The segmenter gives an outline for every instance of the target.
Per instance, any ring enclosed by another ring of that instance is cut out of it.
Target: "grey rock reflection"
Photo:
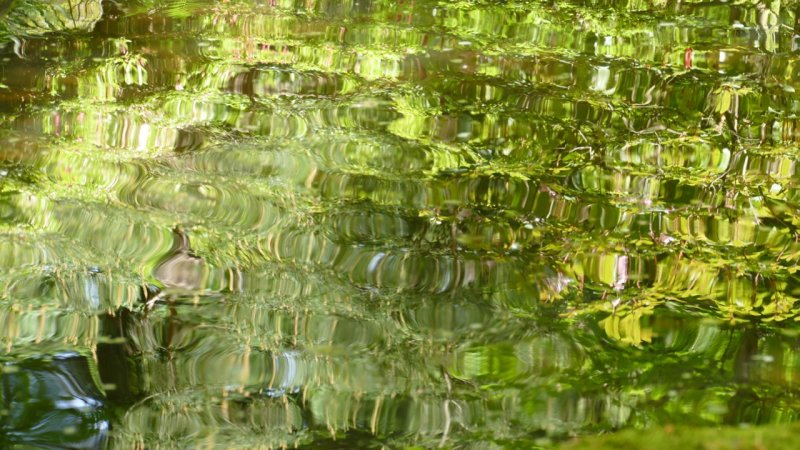
[[[209,272],[203,260],[193,253],[190,247],[189,236],[181,229],[177,227],[173,229],[173,245],[170,251],[156,266],[153,271],[153,277],[164,286],[165,291],[158,295],[162,296],[171,292],[192,292],[203,288]],[[151,299],[150,307],[155,300]]]

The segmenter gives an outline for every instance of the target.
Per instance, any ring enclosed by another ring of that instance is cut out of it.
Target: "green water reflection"
[[[0,362],[2,366],[0,445],[77,448],[458,447],[551,446],[573,436],[652,427],[788,423],[800,415],[800,302],[800,181],[798,177],[800,4],[793,1],[556,0],[552,1],[320,0],[0,0]]]

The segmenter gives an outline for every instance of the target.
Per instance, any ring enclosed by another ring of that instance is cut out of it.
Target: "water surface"
[[[792,1],[680,2],[669,0],[440,1],[428,0],[170,0],[3,0],[0,4],[0,356],[3,365],[1,445],[79,448],[275,448],[529,447],[553,445],[571,437],[647,427],[745,425],[793,422],[800,413],[800,324],[798,145],[799,5]]]

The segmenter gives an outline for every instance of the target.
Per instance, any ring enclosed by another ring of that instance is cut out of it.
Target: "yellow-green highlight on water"
[[[551,1],[339,0],[0,0],[0,448],[507,448],[675,445],[791,447],[790,433],[800,413],[800,323],[800,214],[799,146],[800,3],[792,1],[555,0]]]

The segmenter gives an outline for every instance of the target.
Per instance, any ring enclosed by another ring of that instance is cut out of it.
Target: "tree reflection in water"
[[[103,448],[108,440],[109,426],[109,416],[105,402],[93,376],[88,357],[73,353],[58,353],[49,357],[27,358],[3,364],[2,376],[2,426],[0,430],[0,443],[4,446],[22,444],[40,447],[87,449]]]
[[[446,0],[164,0],[0,0],[0,341],[4,349],[4,443],[129,448],[208,446],[240,448],[293,446],[337,447],[536,446],[594,433],[644,428],[785,423],[797,418],[799,276],[797,145],[797,8],[794,2],[532,1]]]

